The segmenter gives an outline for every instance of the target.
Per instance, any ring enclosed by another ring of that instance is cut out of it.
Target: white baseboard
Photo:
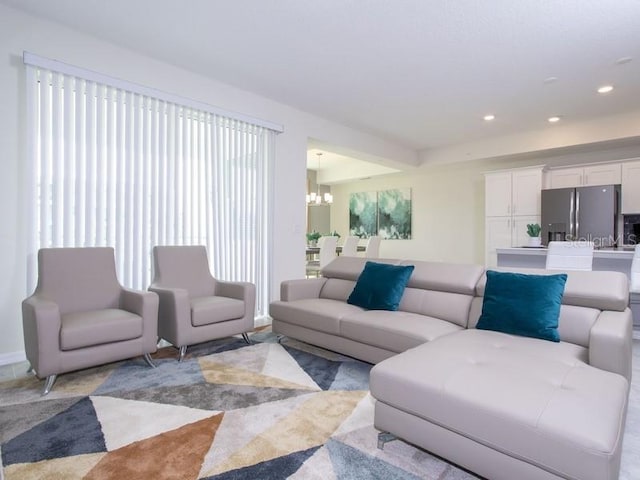
[[[24,351],[15,352],[0,354],[0,366],[5,365],[22,362],[26,360],[26,355]]]
[[[640,340],[640,330],[636,329],[634,329],[633,332],[633,339],[635,339]]]
[[[270,316],[266,315],[261,317],[256,317],[254,320],[254,325],[255,327],[259,327],[271,324],[272,320]]]

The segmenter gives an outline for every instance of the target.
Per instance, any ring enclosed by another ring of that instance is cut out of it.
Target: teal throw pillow
[[[399,266],[367,261],[363,270],[358,278],[355,287],[346,302],[370,310],[389,310],[394,311],[398,309],[401,300],[406,286],[411,275],[414,269],[414,265],[404,266]]]
[[[477,324],[476,328],[559,342],[559,335],[557,330],[561,304],[567,277],[567,274],[545,275],[540,275],[500,272],[490,270],[486,272],[487,278],[481,316]]]

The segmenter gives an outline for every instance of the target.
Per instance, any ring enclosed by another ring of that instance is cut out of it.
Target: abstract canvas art
[[[349,234],[355,236],[362,238],[368,238],[377,234],[377,196],[376,192],[359,192],[350,194],[349,203]]]
[[[411,188],[404,189],[394,189],[379,191],[377,196],[378,226],[378,235],[384,239],[411,239]]]
[[[392,189],[376,192],[360,192],[350,194],[349,203],[349,234],[365,238],[377,235],[385,239],[411,239],[411,188],[405,189]]]

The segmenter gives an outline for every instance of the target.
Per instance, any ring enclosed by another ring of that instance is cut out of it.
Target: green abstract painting
[[[349,234],[355,236],[362,238],[368,238],[377,234],[377,196],[376,192],[360,192],[356,193],[351,193],[349,199]]]
[[[391,189],[378,192],[377,199],[378,221],[378,235],[384,239],[411,239],[411,188],[405,189]]]

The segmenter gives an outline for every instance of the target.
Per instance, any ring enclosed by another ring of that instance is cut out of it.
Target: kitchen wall
[[[381,257],[440,261],[484,263],[485,216],[484,211],[484,172],[508,168],[516,168],[535,165],[560,166],[640,157],[640,144],[616,148],[592,147],[592,151],[585,151],[533,157],[524,159],[510,158],[493,159],[434,166],[423,166],[406,173],[375,177],[371,179],[331,186],[335,201],[331,208],[331,228],[343,235],[348,233],[348,202],[350,193],[383,190],[393,188],[412,188],[412,240],[387,240],[382,242],[380,250]]]
[[[25,271],[26,260],[25,241],[26,230],[24,189],[25,165],[24,67],[21,59],[23,50],[206,103],[284,125],[285,130],[276,140],[276,160],[273,188],[274,209],[271,221],[275,238],[271,261],[272,267],[271,290],[273,299],[279,295],[279,285],[282,280],[304,276],[306,213],[304,204],[307,148],[310,139],[315,139],[379,158],[388,159],[405,164],[416,164],[418,153],[377,137],[342,126],[259,96],[161,62],[4,6],[0,6],[0,139],[0,160],[2,168],[0,185],[0,260],[0,364],[23,359],[23,346],[20,301],[27,296]]]

